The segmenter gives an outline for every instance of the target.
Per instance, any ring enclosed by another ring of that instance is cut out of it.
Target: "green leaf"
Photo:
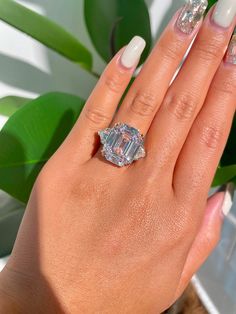
[[[1,99],[0,100],[0,114],[8,117],[10,116],[17,111],[17,110],[28,102],[30,101],[30,99],[14,96],[8,96]]]
[[[221,159],[221,166],[226,166],[236,164],[236,115],[235,115],[229,138],[225,149],[223,155]]]
[[[74,37],[60,26],[41,15],[36,13],[21,5],[11,0],[0,0],[0,19],[34,38],[48,47],[54,50],[65,57],[79,64],[84,68],[90,70],[92,66],[92,57],[90,52]]]
[[[213,187],[221,185],[226,183],[230,181],[234,181],[236,178],[236,163],[235,165],[225,166],[227,167],[222,167],[218,168],[218,169],[215,176],[214,180],[212,184]]]
[[[152,40],[150,22],[148,10],[144,0],[89,0],[85,0],[84,4],[85,20],[89,34],[94,45],[98,52],[107,63],[117,51],[131,40],[133,36],[138,35],[143,37],[146,41],[147,45],[142,57],[141,62],[145,60],[150,50]]]
[[[84,101],[79,97],[61,93],[50,93],[28,103],[11,116],[0,132],[0,189],[1,189],[21,201],[27,202],[31,190],[37,176],[43,166],[60,145],[68,134],[76,121],[84,105]]]
[[[14,199],[8,195],[0,191],[0,257],[10,254],[12,249],[21,220],[24,212],[24,208],[23,204]]]
[[[236,187],[236,176],[230,181],[234,182],[234,183]]]
[[[208,0],[208,10],[218,1],[216,0]]]
[[[12,211],[9,213],[3,216],[0,215],[0,257],[6,256],[7,255],[11,253],[16,237],[19,227],[24,213],[24,209],[23,207]]]

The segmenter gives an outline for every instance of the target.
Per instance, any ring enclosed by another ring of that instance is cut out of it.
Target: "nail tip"
[[[146,46],[146,42],[141,36],[137,36],[137,35],[133,37],[128,44],[121,57],[121,64],[126,68],[131,68],[135,66],[143,52]]]
[[[232,24],[227,21],[222,21],[222,18],[220,14],[216,13],[214,13],[212,17],[213,22],[218,26],[224,29],[226,29]]]
[[[213,20],[215,24],[223,28],[229,28],[231,25],[235,17],[236,13],[236,1],[234,0],[219,0],[216,5],[212,16],[212,20]]]
[[[133,39],[138,40],[144,44],[146,45],[146,42],[144,38],[138,35],[136,35],[133,37],[132,41]]]
[[[188,0],[188,1],[184,6],[180,13],[176,23],[177,28],[183,33],[188,35],[192,34],[194,30],[197,26],[198,24],[201,20],[208,6],[208,1],[206,0]]]
[[[225,196],[223,204],[222,209],[224,216],[227,216],[230,212],[232,208],[234,200],[235,188],[235,184],[233,182],[229,182],[229,183],[225,185]]]

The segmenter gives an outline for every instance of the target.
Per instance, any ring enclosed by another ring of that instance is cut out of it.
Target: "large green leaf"
[[[234,182],[234,183],[236,187],[236,176],[230,181]]]
[[[5,193],[0,190],[0,257],[7,255],[11,252],[21,221],[24,211],[24,205],[20,202],[14,199]]]
[[[50,93],[28,103],[11,116],[3,128],[0,133],[0,188],[21,201],[27,202],[32,187],[39,172],[45,163],[57,149],[70,131],[81,111],[84,103],[79,97],[61,93]]]
[[[216,186],[222,185],[230,181],[235,181],[236,177],[236,163],[235,165],[225,166],[227,167],[222,167],[218,168],[213,182],[212,185],[213,187]]]
[[[151,32],[149,15],[147,7],[144,0],[84,0],[85,19],[90,36],[93,43],[98,52],[107,63],[118,50],[129,42],[133,36],[138,35],[143,37],[146,41],[147,45],[141,61],[145,60],[150,50],[152,38],[151,37]]]
[[[221,160],[221,166],[226,166],[234,164],[236,164],[236,117],[235,115],[229,138],[225,149]]]
[[[10,116],[17,111],[20,107],[24,105],[28,102],[30,101],[30,99],[14,96],[8,96],[1,99],[0,100],[0,114],[8,117]]]
[[[79,63],[83,67],[87,69],[91,69],[92,65],[92,58],[91,54],[86,47],[81,44],[78,40],[60,26],[43,16],[38,14],[19,4],[14,1],[10,0],[0,0],[0,19],[31,36],[45,45],[50,48],[74,62]]]

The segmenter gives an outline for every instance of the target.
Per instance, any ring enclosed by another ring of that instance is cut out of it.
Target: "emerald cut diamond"
[[[130,164],[134,161],[139,159],[145,157],[144,141],[144,137],[140,133],[138,130],[126,124],[119,123],[112,128],[108,128],[102,131],[98,132],[100,138],[103,145],[102,153],[105,158],[109,161],[118,166],[122,167]]]

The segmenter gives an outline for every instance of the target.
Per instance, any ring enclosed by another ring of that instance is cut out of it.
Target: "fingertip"
[[[221,224],[225,217],[229,214],[233,204],[233,200],[235,187],[233,183],[228,183],[228,184],[222,187],[219,191],[214,194],[207,200],[207,204],[205,212],[204,224],[210,225],[210,221],[211,222],[215,223],[220,222]]]
[[[216,212],[217,213],[221,213],[221,209],[224,201],[225,195],[225,191],[218,191],[208,198],[207,203],[205,214],[206,215],[212,215]]]
[[[134,36],[128,44],[124,49],[121,54],[120,59],[120,65],[127,69],[131,69],[136,67],[144,50],[146,46],[146,42],[142,37],[138,36]]]
[[[187,35],[194,35],[195,33],[199,28],[200,24],[203,19],[206,10],[208,5],[208,1],[206,0],[201,0],[201,1],[193,3],[193,1],[189,1],[183,6],[178,15],[178,17],[176,21],[176,27],[182,34]]]

